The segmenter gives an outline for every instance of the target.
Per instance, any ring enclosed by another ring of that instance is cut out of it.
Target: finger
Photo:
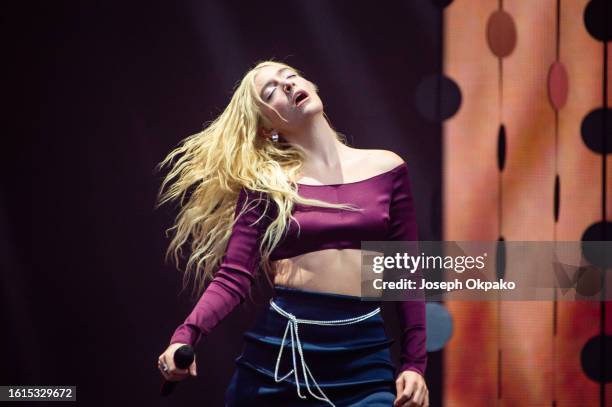
[[[414,386],[415,386],[414,382],[409,380],[405,380],[405,385],[402,392],[399,402],[407,405],[407,407],[412,407],[412,397],[414,390]]]
[[[422,407],[422,405],[418,403],[413,399],[415,398],[412,398],[405,403],[405,406],[408,407]]]
[[[177,381],[182,380],[185,376],[189,374],[189,369],[177,369],[175,365],[167,362],[169,361],[163,356],[159,362],[159,368],[162,373],[167,380],[173,381]]]
[[[429,404],[427,396],[428,390],[425,388],[416,391],[411,400],[412,404],[408,404],[411,406],[424,407],[429,405]]]
[[[414,407],[415,405],[412,400],[408,400],[404,402],[399,406],[402,407]]]
[[[428,390],[425,396],[425,400],[424,407],[429,407],[429,392]]]
[[[158,359],[158,363],[157,366],[160,371],[165,378],[170,374],[169,370],[165,361],[162,356],[162,358]],[[165,366],[165,370],[164,368]]]
[[[168,369],[167,368],[167,373],[169,373],[171,377],[175,378],[175,379],[183,377],[187,375],[189,375],[189,369],[182,369],[178,368],[172,359],[174,358],[163,358],[162,361],[162,366],[164,362],[165,363]]]
[[[395,382],[396,388],[396,398],[394,402],[394,406],[399,404],[401,403],[400,399],[403,392],[404,382],[404,376],[400,375]]]
[[[403,390],[403,394],[405,395],[410,399],[416,389],[416,383],[412,380],[405,380],[405,385]]]
[[[159,370],[164,378],[164,379],[169,380],[171,376],[169,372],[164,371],[162,368],[160,365]]]
[[[413,394],[411,399],[414,403],[415,406],[419,406],[419,407],[423,405],[424,397],[424,386],[417,386],[414,393]]]
[[[403,406],[407,406],[410,401],[410,397],[403,393],[402,393],[397,400],[395,404],[395,405],[405,407]]]
[[[174,363],[172,359],[174,358],[170,357],[166,357],[166,356],[165,352],[159,359],[159,361],[162,367],[165,365],[167,368],[166,372],[171,372],[173,371],[175,367]]]
[[[167,365],[170,372],[172,372],[176,371],[176,366],[174,362],[173,357],[167,357],[169,358],[165,358],[164,360]]]

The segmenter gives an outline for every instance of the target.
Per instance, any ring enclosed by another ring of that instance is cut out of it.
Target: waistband
[[[311,296],[326,297],[330,299],[344,300],[351,301],[362,301],[361,296],[356,296],[329,292],[317,291],[306,289],[290,287],[278,285],[274,285],[274,289],[280,294],[291,295],[302,295]]]
[[[273,298],[275,303],[290,313],[295,314],[297,318],[328,320],[345,319],[365,314],[381,306],[379,301],[365,300],[358,296],[324,292],[293,288],[279,285],[275,285]]]
[[[346,302],[347,305],[355,304],[355,300],[361,302],[359,297],[345,295],[308,292],[301,290],[284,288],[280,289],[281,295],[275,298],[270,299],[270,306],[277,313],[287,319],[286,327],[281,341],[274,372],[274,380],[278,383],[294,375],[297,394],[302,400],[307,397],[300,392],[300,380],[303,380],[307,391],[311,396],[334,407],[334,404],[322,390],[310,370],[305,359],[299,332],[300,324],[334,327],[356,324],[367,320],[380,313],[380,307],[375,307],[367,313],[343,319],[306,319],[298,317],[285,309],[277,303],[288,296],[303,296],[320,301],[324,300]],[[279,368],[285,346],[290,347],[293,367],[284,376],[279,378]],[[316,392],[311,389],[312,384]]]

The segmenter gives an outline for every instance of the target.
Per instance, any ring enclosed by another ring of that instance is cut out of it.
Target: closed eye
[[[272,95],[274,92],[276,88],[276,85],[268,94],[266,98],[267,101],[271,99]],[[287,76],[286,79],[298,76],[295,74],[291,74]]]

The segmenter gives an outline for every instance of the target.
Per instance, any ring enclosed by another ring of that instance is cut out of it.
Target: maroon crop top
[[[271,254],[270,261],[294,257],[306,253],[326,249],[361,248],[361,241],[418,241],[416,218],[407,165],[403,163],[390,170],[360,181],[341,184],[321,185],[298,184],[298,192],[302,197],[313,198],[335,203],[350,203],[363,209],[359,212],[294,204],[293,217],[299,221],[299,236],[298,227],[292,219],[286,235]],[[253,199],[262,196],[242,188],[237,201],[235,215],[236,217],[248,197],[247,208],[234,224],[220,267],[193,310],[183,323],[175,331],[169,343],[184,343],[195,346],[228,314],[245,299],[257,272],[260,259],[259,244],[268,222],[275,216],[274,211],[264,211],[266,199]],[[427,362],[424,301],[397,301],[397,306],[401,328],[401,370],[414,370],[424,375]],[[265,213],[264,218],[254,226],[250,226]]]

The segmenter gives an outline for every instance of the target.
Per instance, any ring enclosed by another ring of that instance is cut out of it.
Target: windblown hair
[[[212,279],[222,260],[235,221],[234,213],[241,188],[263,192],[268,202],[275,206],[275,217],[265,231],[259,247],[261,255],[260,267],[269,279],[271,272],[270,255],[281,240],[292,218],[292,211],[294,203],[347,210],[360,210],[348,204],[333,204],[314,199],[301,198],[297,193],[296,177],[303,165],[307,154],[300,146],[285,142],[281,136],[276,143],[260,134],[261,127],[270,123],[259,107],[265,103],[256,90],[254,79],[259,69],[271,65],[288,68],[299,74],[297,70],[283,63],[272,61],[264,61],[251,68],[237,85],[229,104],[219,116],[201,131],[184,139],[156,167],[159,172],[164,166],[171,167],[161,185],[156,201],[156,209],[168,201],[176,201],[180,209],[173,226],[166,230],[166,236],[174,230],[174,235],[167,249],[165,260],[171,255],[174,263],[179,270],[184,247],[188,246],[190,253],[184,269],[183,288],[193,279],[196,297],[202,293],[208,281]],[[346,145],[345,137],[334,130],[337,139]],[[238,216],[250,205],[246,202]]]

